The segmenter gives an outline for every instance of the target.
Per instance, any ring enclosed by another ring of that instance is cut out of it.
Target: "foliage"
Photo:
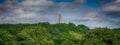
[[[89,44],[92,45],[115,45],[116,42],[115,42],[117,39],[117,37],[113,31],[107,28],[95,28],[97,29],[93,29],[88,32],[88,33],[85,37],[85,45]]]
[[[120,32],[120,28],[116,29],[102,28],[89,29],[87,26],[80,24],[81,25],[76,25],[72,23],[67,23],[69,24],[64,23],[56,24],[51,24],[47,22],[42,22],[44,23],[28,24],[0,24],[0,45],[120,45],[120,35],[119,37]]]

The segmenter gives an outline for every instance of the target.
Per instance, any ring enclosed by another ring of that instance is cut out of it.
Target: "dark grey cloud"
[[[64,2],[56,3],[51,0],[47,1],[49,0],[24,0],[23,2],[19,3],[15,0],[7,0],[7,1],[1,4],[0,5],[0,24],[7,23],[13,23],[11,24],[18,23],[33,23],[44,22],[57,23],[58,19],[58,14],[59,12],[62,16],[62,22],[68,23],[66,22],[72,22],[78,24],[84,24],[92,28],[97,27],[106,27],[104,26],[108,27],[106,26],[111,27],[109,26],[113,27],[112,26],[116,27],[120,27],[119,23],[120,21],[116,20],[117,19],[112,19],[105,16],[106,17],[102,17],[103,15],[104,14],[98,12],[102,9],[97,9],[99,10],[92,8],[91,8],[83,4],[84,2],[85,4],[86,0],[75,0],[75,2]],[[108,5],[112,5],[111,3],[106,6],[104,8],[103,6],[102,12],[110,14],[112,12],[112,14],[114,14],[112,11],[114,10],[107,9],[109,8],[108,7]],[[115,12],[116,15],[119,15],[116,12],[116,8],[114,12]],[[118,10],[117,12],[119,12]]]
[[[7,1],[1,4],[0,4],[0,17],[1,19],[0,19],[0,23],[35,23],[35,22],[41,21],[42,22],[42,21],[48,21],[49,20],[49,17],[48,16],[45,16],[45,14],[43,15],[37,13],[39,13],[39,11],[42,11],[43,9],[47,9],[47,8],[44,8],[48,6],[45,6],[45,4],[43,6],[42,5],[39,5],[37,4],[37,5],[35,4],[37,6],[38,5],[38,6],[42,6],[42,7],[34,7],[34,5],[26,5],[26,4],[24,4],[24,2],[23,3],[18,3],[17,0],[6,0]],[[29,2],[30,0],[24,0]],[[46,2],[47,4],[48,2]],[[45,7],[43,7],[43,6],[45,6]],[[33,1],[31,0],[31,1]],[[45,20],[45,19],[47,19]],[[36,0],[37,1],[37,0]],[[38,0],[39,1],[39,0]],[[45,2],[45,1],[44,1]],[[27,2],[26,3],[27,3]],[[29,4],[29,3],[28,3]],[[39,16],[40,15],[40,16]]]
[[[101,10],[102,13],[105,14],[108,19],[105,20],[108,21],[111,25],[120,27],[120,0],[116,0],[116,1],[106,4],[105,4]]]
[[[78,4],[75,4],[79,2],[69,3],[56,3],[52,1],[44,0],[23,0],[23,2],[19,3],[18,4],[17,0],[6,0],[4,3],[0,4],[0,23],[27,23],[38,22],[42,22],[43,21],[48,22],[53,21],[51,22],[57,21],[56,18],[59,18],[57,16],[59,12],[62,12],[64,11],[60,11],[63,10],[65,11],[64,12],[72,12],[73,12],[77,10],[78,12],[77,8],[78,10],[79,8]],[[81,3],[80,0],[79,3]],[[65,10],[64,9],[67,9]],[[67,11],[68,10],[70,11]],[[52,17],[54,18],[51,18]]]
[[[119,17],[120,19],[120,1],[118,0],[117,1],[110,3],[107,4],[103,6],[102,12],[113,17]]]

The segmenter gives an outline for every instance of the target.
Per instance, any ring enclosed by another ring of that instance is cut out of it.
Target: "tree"
[[[0,45],[5,45],[6,42],[14,41],[14,37],[7,31],[3,29],[0,29]]]
[[[90,30],[88,33],[85,37],[85,43],[83,44],[87,45],[85,44],[98,45],[113,45],[114,44],[114,40],[116,40],[116,38],[114,37],[116,37],[113,31],[107,28],[95,28],[97,29]]]
[[[61,45],[75,45],[73,42],[69,40],[66,40],[62,42]]]

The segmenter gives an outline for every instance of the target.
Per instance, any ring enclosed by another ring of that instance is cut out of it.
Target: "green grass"
[[[82,40],[81,39],[83,38],[83,34],[80,34],[73,31],[69,31],[70,36],[71,35],[76,39]]]

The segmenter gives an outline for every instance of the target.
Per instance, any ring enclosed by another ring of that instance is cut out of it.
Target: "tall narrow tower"
[[[59,15],[58,20],[59,25],[61,22],[61,14],[59,12],[58,17]]]

